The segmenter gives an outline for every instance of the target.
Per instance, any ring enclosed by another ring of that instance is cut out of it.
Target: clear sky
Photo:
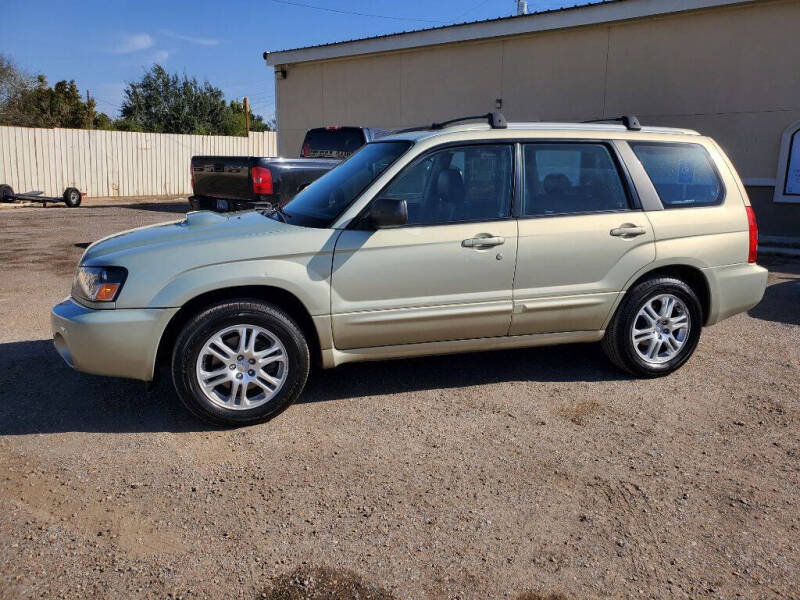
[[[132,1],[110,0],[0,0],[0,52],[10,56],[26,71],[45,74],[50,84],[62,79],[74,79],[83,93],[89,89],[100,110],[116,117],[125,83],[139,78],[153,62],[159,62],[171,72],[184,72],[221,88],[229,100],[249,96],[255,112],[267,118],[274,116],[274,81],[262,58],[263,50],[278,50],[515,14],[516,0],[260,0],[254,3],[241,0],[144,0]],[[528,0],[529,12],[586,3],[579,0]]]

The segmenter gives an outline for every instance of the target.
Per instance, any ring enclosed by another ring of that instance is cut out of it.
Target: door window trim
[[[520,193],[514,198],[521,197],[524,193],[524,145],[555,145],[559,144],[572,145],[580,144],[602,146],[608,151],[619,177],[628,202],[628,209],[596,210],[558,213],[539,215],[528,215],[522,214],[522,202],[515,203],[512,207],[515,218],[525,220],[529,219],[556,218],[602,214],[608,214],[638,212],[642,212],[642,204],[630,173],[616,146],[611,139],[579,138],[532,138],[519,141],[518,164],[519,177],[518,182]]]
[[[442,150],[454,147],[495,146],[510,146],[512,151],[511,162],[512,169],[509,213],[508,217],[499,217],[491,219],[480,219],[464,221],[446,221],[442,222],[409,224],[387,227],[381,229],[396,229],[416,227],[424,227],[481,223],[500,222],[514,219],[514,209],[517,190],[517,176],[518,168],[515,145],[519,143],[517,139],[490,139],[449,142],[434,146],[424,151],[410,161],[383,186],[351,221],[346,229],[367,230],[375,230],[362,227],[371,206],[396,180],[404,174],[406,170],[414,167],[432,154]]]

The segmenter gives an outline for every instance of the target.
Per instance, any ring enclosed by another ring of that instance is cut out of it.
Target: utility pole
[[[528,5],[527,0],[517,0],[517,15],[524,15],[528,14]]]
[[[89,110],[89,129],[93,129],[93,123],[94,111],[89,107],[90,97],[90,92],[88,88],[86,91],[86,99],[87,107]]]
[[[245,114],[246,134],[249,137],[249,111],[250,113],[249,105],[249,101],[247,97],[243,97],[243,105]]]

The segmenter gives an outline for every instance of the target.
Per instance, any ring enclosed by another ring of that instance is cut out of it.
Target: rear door
[[[593,331],[601,328],[625,285],[632,275],[655,259],[654,234],[648,218],[638,206],[638,201],[612,145],[608,143],[591,141],[522,143],[522,198],[516,209],[519,219],[519,252],[514,288],[514,308],[510,335],[572,331]]]
[[[479,144],[448,147],[432,151],[406,167],[380,195],[407,199],[409,214],[407,226],[368,231],[353,229],[343,231],[337,242],[332,269],[332,319],[335,347],[343,349],[500,336],[507,335],[511,317],[513,282],[517,241],[517,223],[510,215],[513,191],[514,149],[512,144]]]

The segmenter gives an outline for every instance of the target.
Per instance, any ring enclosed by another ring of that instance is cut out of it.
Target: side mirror
[[[376,229],[405,225],[407,223],[408,215],[407,203],[405,199],[389,198],[384,198],[375,199],[371,204],[367,219],[368,223]]]

